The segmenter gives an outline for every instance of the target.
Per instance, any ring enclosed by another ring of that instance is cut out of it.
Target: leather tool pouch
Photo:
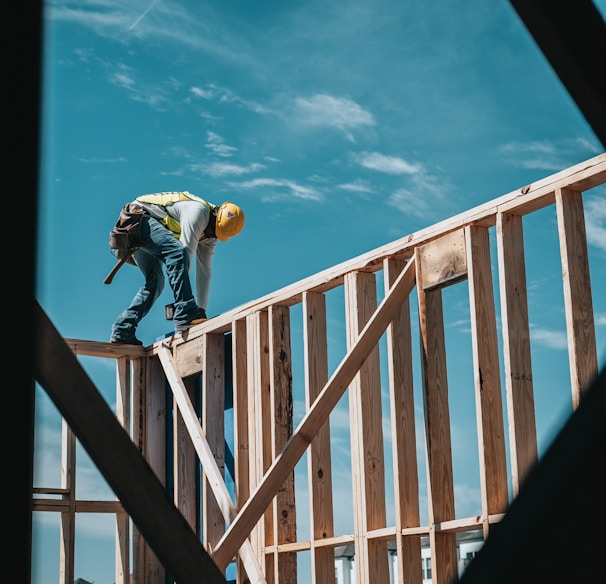
[[[141,221],[146,211],[139,205],[132,203],[126,203],[122,209],[113,229],[110,231],[109,246],[114,251],[116,258],[121,259],[141,246]],[[128,258],[127,262],[136,265],[132,258]]]

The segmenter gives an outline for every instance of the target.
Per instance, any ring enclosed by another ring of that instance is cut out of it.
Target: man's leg
[[[147,315],[153,305],[162,292],[164,285],[164,275],[161,261],[142,247],[133,256],[138,267],[144,276],[145,280],[144,284],[138,291],[127,308],[121,313],[112,326],[111,342],[130,344],[141,344],[136,337],[136,330],[139,323],[145,315]]]
[[[132,339],[138,344],[135,335],[137,325],[149,311],[163,290],[164,280],[162,264],[166,266],[167,275],[175,300],[174,320],[177,327],[181,327],[200,316],[200,311],[193,296],[189,275],[189,260],[187,250],[170,231],[163,226],[155,219],[147,215],[142,219],[141,228],[142,247],[132,256],[145,278],[145,283],[136,294],[128,308],[122,312],[112,327],[112,342],[127,342]]]
[[[149,237],[153,243],[153,247],[146,248],[163,262],[166,268],[167,278],[174,297],[174,320],[177,327],[184,325],[200,316],[200,312],[193,294],[189,274],[189,258],[187,250],[172,233],[153,218],[148,217]]]

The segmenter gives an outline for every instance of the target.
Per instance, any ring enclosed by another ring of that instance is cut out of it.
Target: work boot
[[[207,319],[206,313],[204,309],[200,309],[198,316],[185,323],[175,325],[175,331],[184,331],[188,329],[192,326],[200,324],[206,321]]]
[[[128,345],[132,345],[141,346],[143,345],[142,341],[141,341],[135,337],[133,337],[129,339],[122,339],[114,337],[110,338],[110,343],[115,344]]]

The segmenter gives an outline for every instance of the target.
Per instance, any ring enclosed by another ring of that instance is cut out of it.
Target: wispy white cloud
[[[118,64],[115,70],[110,71],[108,74],[108,78],[111,84],[120,87],[124,88],[128,90],[132,90],[135,86],[135,81],[132,69],[123,64]]]
[[[217,134],[213,132],[209,131],[207,134],[207,144],[204,146],[215,154],[221,157],[230,157],[238,150],[235,147],[226,145],[223,138]]]
[[[337,185],[337,189],[350,193],[358,199],[361,200],[372,200],[372,196],[375,190],[364,181],[360,180],[355,181],[341,184]]]
[[[139,10],[128,10],[129,7],[124,5],[125,10],[119,10],[119,1],[93,2],[83,2],[76,7],[75,3],[61,0],[45,3],[43,17],[56,21],[72,22],[84,27],[91,28],[98,33],[111,30],[127,30],[139,13]]]
[[[606,197],[600,195],[596,197],[588,198],[585,203],[585,212],[586,230],[588,243],[597,247],[606,252]]]
[[[210,83],[200,87],[195,86],[191,88],[191,93],[195,96],[213,102],[223,104],[233,104],[255,113],[266,114],[273,113],[269,109],[260,104],[250,100],[246,100],[241,98],[235,94],[229,89]]]
[[[156,84],[151,85],[138,82],[133,69],[123,64],[106,63],[108,70],[107,77],[110,84],[126,90],[130,98],[137,102],[144,103],[155,109],[160,109],[167,106],[170,102],[170,95],[174,92],[175,88],[176,80],[172,79],[168,79],[168,87],[161,87]]]
[[[140,0],[125,2],[118,0],[110,0],[82,2],[77,5],[69,0],[52,0],[44,6],[44,17],[51,20],[75,23],[80,27],[89,29],[101,37],[114,39],[123,42],[135,39],[142,44],[148,42],[156,44],[161,40],[177,46],[185,46],[191,49],[211,54],[215,57],[231,63],[238,63],[251,67],[257,66],[252,56],[253,52],[242,35],[234,32],[207,2],[203,6],[203,19],[195,13],[196,4],[191,11],[181,3]]]
[[[127,162],[128,159],[126,157],[118,156],[119,157],[109,158],[79,158],[79,161],[88,164],[109,164],[122,163]]]
[[[217,92],[214,88],[214,86],[210,85],[206,88],[196,87],[191,87],[191,92],[194,96],[211,101],[217,99],[218,101]]]
[[[199,113],[199,116],[203,119],[208,121],[214,123],[221,121],[223,119],[221,116],[217,116],[205,111]]]
[[[405,188],[401,188],[394,192],[388,197],[387,204],[397,209],[402,213],[420,218],[425,218],[432,215],[433,207],[431,200],[421,197],[417,193]]]
[[[499,146],[497,150],[507,162],[521,168],[549,171],[557,171],[571,165],[581,157],[593,156],[599,153],[596,147],[583,138],[577,138],[554,142],[545,140],[541,141],[536,140],[525,142],[512,142]]]
[[[372,193],[374,190],[365,183],[361,181],[355,181],[351,183],[344,183],[337,186],[337,188],[348,191],[356,193]]]
[[[245,166],[221,162],[207,163],[209,164],[204,163],[191,165],[190,170],[198,172],[201,171],[213,177],[233,176],[237,176],[256,172],[265,168],[265,166],[261,164],[255,163]]]
[[[60,487],[61,473],[61,429],[59,428],[54,430],[48,427],[39,428],[37,430],[36,441],[34,455],[34,486],[43,487]]]
[[[454,489],[457,512],[462,517],[476,515],[481,511],[478,508],[478,501],[481,501],[481,495],[479,487],[473,486],[463,482],[459,482],[454,485]]]
[[[416,175],[422,173],[423,169],[422,165],[411,163],[399,157],[385,155],[375,152],[364,152],[355,156],[356,162],[361,166],[365,168],[388,174],[398,174]]]
[[[241,189],[264,189],[265,191],[261,199],[262,202],[272,202],[287,198],[293,198],[321,202],[324,198],[322,193],[315,189],[301,185],[293,181],[285,179],[274,179],[261,178],[239,183],[236,186]]]
[[[532,341],[549,348],[559,350],[566,349],[568,346],[566,332],[537,327],[531,325],[530,335]]]
[[[375,121],[371,113],[365,110],[351,99],[323,94],[316,94],[307,98],[301,97],[295,98],[295,106],[294,119],[299,123],[311,127],[319,127],[334,128],[343,132],[349,140],[354,141],[352,132],[366,126],[375,126]]]
[[[165,149],[165,153],[175,158],[184,159],[190,159],[195,158],[194,154],[190,150],[179,144],[180,145],[172,145]]]
[[[204,20],[200,20],[197,14],[177,4],[153,1],[124,3],[117,0],[109,0],[81,3],[75,8],[73,3],[62,0],[56,0],[45,7],[44,17],[51,20],[75,23],[80,27],[92,30],[97,35],[117,42],[132,44],[133,55],[137,49],[133,39],[142,44],[149,42],[155,45],[167,39],[174,45],[186,45],[190,50],[190,54],[203,53],[212,53],[214,57],[234,63],[238,62],[250,70],[257,66],[252,60],[252,52],[241,37],[237,36],[207,5],[204,10]],[[174,83],[179,83],[174,78],[161,84],[138,81],[135,71],[122,63],[107,63],[109,83],[128,90],[131,99],[158,109],[168,106],[175,93]],[[193,87],[192,94],[227,104],[234,104],[257,113],[270,113],[258,103],[240,98],[227,89],[211,85],[201,87]],[[93,56],[90,52],[79,49],[74,54],[81,60],[90,60]],[[204,113],[207,118],[212,114]]]
[[[408,184],[396,189],[387,199],[387,204],[397,209],[403,213],[425,219],[434,217],[438,208],[436,202],[444,198],[445,187],[434,177],[430,175],[422,164],[409,161],[401,157],[386,155],[376,152],[363,152],[352,155],[354,163],[364,168],[388,175],[402,176],[407,178]]]
[[[426,221],[437,219],[448,213],[448,208],[452,206],[451,202],[447,200],[448,187],[445,185],[440,185],[437,179],[428,175],[420,174],[419,176],[415,176],[411,182],[410,186],[403,187],[395,190],[387,199],[387,204],[397,209],[405,214],[420,218]]]
[[[449,321],[446,323],[446,327],[460,330],[462,332],[467,333],[471,333],[471,324],[469,318],[465,318],[459,319],[453,321]],[[460,310],[462,307],[456,307]]]

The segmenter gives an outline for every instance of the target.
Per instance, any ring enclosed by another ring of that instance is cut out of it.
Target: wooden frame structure
[[[476,531],[487,537],[493,525],[500,521],[538,457],[523,232],[524,217],[555,205],[561,260],[572,404],[576,409],[585,389],[599,373],[583,204],[583,193],[606,183],[606,153],[298,282],[145,348],[62,338],[38,307],[34,375],[65,417],[61,488],[34,488],[33,511],[62,513],[61,584],[74,582],[74,526],[78,511],[113,513],[116,517],[116,584],[135,581],[141,584],[165,584],[165,571],[178,582],[223,582],[226,568],[235,561],[238,582],[297,583],[299,553],[309,554],[310,583],[335,583],[334,554],[338,546],[354,545],[357,584],[394,581],[421,584],[421,540],[429,542],[433,583],[446,584],[457,578],[457,534]],[[463,282],[468,286],[481,496],[480,513],[467,518],[456,515],[443,289]],[[350,438],[353,532],[336,532],[332,455],[334,435],[330,417],[347,391]],[[116,502],[79,501],[75,497],[75,439],[80,440],[116,494]],[[82,355],[116,360],[116,412],[111,412],[78,363]],[[332,372],[326,301],[335,292],[342,291],[346,348]],[[428,520],[421,520],[418,445],[415,408],[423,408]],[[294,470],[305,454],[307,458],[306,501],[296,495]],[[224,416],[226,389],[233,398],[233,435],[227,437]],[[234,494],[225,484],[227,445],[233,445]],[[295,424],[293,386],[304,387],[304,413]],[[420,343],[419,362],[414,362],[412,303],[418,314]],[[422,405],[413,391],[413,368],[422,371]],[[296,377],[293,345],[303,348],[302,378]],[[301,540],[297,529],[304,512],[309,519],[309,537]],[[387,460],[384,447],[384,432],[391,432],[391,461]],[[302,326],[299,332],[291,322],[293,310],[301,310]],[[172,501],[164,485],[167,472],[172,478]],[[393,485],[387,486],[386,467],[393,464]],[[496,257],[491,257],[491,231],[495,233]],[[492,265],[497,261],[498,287],[493,282]],[[393,564],[388,552],[388,541],[395,545]],[[389,514],[386,491],[394,492]],[[168,441],[166,421],[174,411]],[[201,468],[200,497],[195,485]],[[380,273],[384,289],[376,284]]]

